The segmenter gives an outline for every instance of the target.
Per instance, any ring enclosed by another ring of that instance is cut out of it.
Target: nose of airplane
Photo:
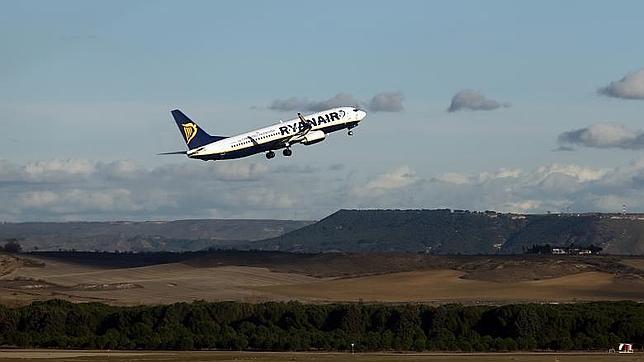
[[[366,117],[367,113],[363,110],[358,109],[356,112],[356,119],[359,121],[363,120]]]

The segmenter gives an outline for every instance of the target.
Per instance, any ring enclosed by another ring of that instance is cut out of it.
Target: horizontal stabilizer
[[[168,155],[185,154],[183,155],[187,154],[187,151],[174,151],[172,152],[165,152],[157,154],[158,155]]]

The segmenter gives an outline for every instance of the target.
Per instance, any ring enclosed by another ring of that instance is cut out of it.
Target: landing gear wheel
[[[353,136],[353,131],[351,130],[349,130],[348,133],[349,136]]]
[[[275,157],[275,153],[272,151],[268,151],[270,152],[266,153],[266,157],[267,159],[271,159]]]
[[[288,148],[287,148],[283,150],[283,155],[287,157],[292,155],[292,151]]]

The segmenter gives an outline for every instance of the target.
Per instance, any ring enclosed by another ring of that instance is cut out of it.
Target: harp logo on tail
[[[196,135],[198,131],[197,127],[195,123],[189,122],[190,123],[186,123],[182,124],[183,129],[186,141],[189,144],[191,141]]]

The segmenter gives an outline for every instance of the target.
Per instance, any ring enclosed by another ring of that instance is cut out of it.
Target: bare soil
[[[0,304],[22,305],[32,301],[56,298],[79,302],[97,301],[117,305],[161,304],[198,300],[216,301],[231,300],[250,302],[297,300],[316,303],[348,301],[448,303],[455,302],[468,304],[485,303],[501,304],[523,302],[566,302],[600,300],[627,300],[644,301],[644,258],[603,257],[501,256],[439,256],[397,253],[386,254],[299,254],[253,252],[215,252],[192,255],[143,256],[137,261],[137,254],[124,255],[125,262],[111,255],[104,259],[98,254],[85,258],[67,253],[8,256],[3,254],[3,274],[0,278]]]
[[[11,255],[0,252],[0,276],[2,276],[12,272],[14,270],[19,266],[19,259],[12,256]]]
[[[205,300],[215,301],[224,300],[236,300],[252,302],[290,299],[268,293],[257,293],[251,288],[260,286],[283,285],[294,283],[305,283],[316,279],[300,274],[275,273],[263,268],[236,266],[198,268],[189,265],[174,263],[131,268],[96,268],[56,261],[45,260],[45,266],[36,268],[21,267],[0,278],[0,303],[13,305],[27,303],[31,301],[56,298],[79,302],[97,301],[117,305],[166,304],[182,301]]]
[[[320,281],[313,283],[261,287],[256,289],[286,296],[297,299],[318,302],[353,301],[376,302],[394,302],[451,303],[455,302],[469,304],[475,303],[498,304],[530,302],[568,302],[602,300],[644,300],[644,281],[630,281],[618,278],[611,274],[599,272],[588,272],[573,274],[544,280],[505,282],[465,279],[463,272],[451,270],[433,270],[395,273],[373,276]]]

